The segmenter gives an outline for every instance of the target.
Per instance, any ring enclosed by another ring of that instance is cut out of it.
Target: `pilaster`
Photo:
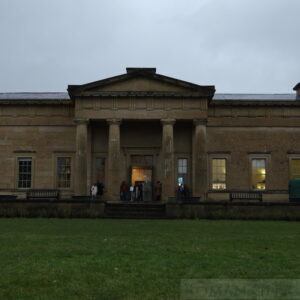
[[[120,129],[121,119],[107,119],[109,126],[109,130],[108,153],[108,164],[107,185],[108,199],[112,201],[116,201],[120,200],[119,191],[120,183],[121,161],[120,163],[121,158],[120,143]]]
[[[88,125],[89,119],[75,119],[74,121],[76,124],[76,147],[75,170],[75,196],[89,195],[89,191],[87,185],[87,159],[88,137]]]
[[[163,201],[167,202],[169,197],[174,197],[175,193],[174,167],[174,135],[173,131],[174,124],[176,120],[174,119],[161,119],[162,127],[163,125],[162,132],[162,165],[163,163],[162,169],[163,173],[162,176],[163,180],[162,185],[162,197]]]
[[[207,119],[194,119],[193,122],[195,126],[194,130],[193,141],[193,181],[192,179],[193,185],[193,196],[197,197],[201,197],[201,200],[205,200],[207,192],[207,180],[208,174],[206,142],[206,131]]]

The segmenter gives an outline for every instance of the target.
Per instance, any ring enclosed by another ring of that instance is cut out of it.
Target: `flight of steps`
[[[126,218],[131,219],[129,218],[138,219],[159,219],[166,218],[165,204],[157,203],[105,203],[105,217],[110,218]]]

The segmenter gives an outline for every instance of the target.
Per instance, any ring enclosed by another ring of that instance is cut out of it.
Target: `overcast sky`
[[[234,92],[267,93],[291,93],[294,85],[300,81],[300,0],[0,0],[0,92],[41,91],[65,91],[68,84],[81,84],[125,73],[125,67],[156,67],[158,73],[203,85],[215,85],[218,93]]]

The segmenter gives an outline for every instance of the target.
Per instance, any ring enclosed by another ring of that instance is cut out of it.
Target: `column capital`
[[[75,120],[74,118],[74,123],[78,124],[76,125],[81,124],[88,124],[89,123],[89,119],[81,118],[76,118]]]
[[[120,125],[122,121],[122,119],[112,118],[110,119],[106,119],[107,123],[110,125]]]
[[[172,118],[168,119],[162,119],[160,120],[162,125],[174,125],[174,124],[176,121],[176,119],[170,119]]]
[[[205,125],[206,127],[207,123],[207,119],[205,118],[201,118],[197,119],[193,119],[193,123],[195,126],[200,125]]]

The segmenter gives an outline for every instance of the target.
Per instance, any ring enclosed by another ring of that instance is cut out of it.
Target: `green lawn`
[[[291,279],[300,278],[300,223],[293,222],[249,221],[147,220],[72,219],[0,219],[0,299],[178,299],[180,295],[180,279],[195,278],[272,279]]]

